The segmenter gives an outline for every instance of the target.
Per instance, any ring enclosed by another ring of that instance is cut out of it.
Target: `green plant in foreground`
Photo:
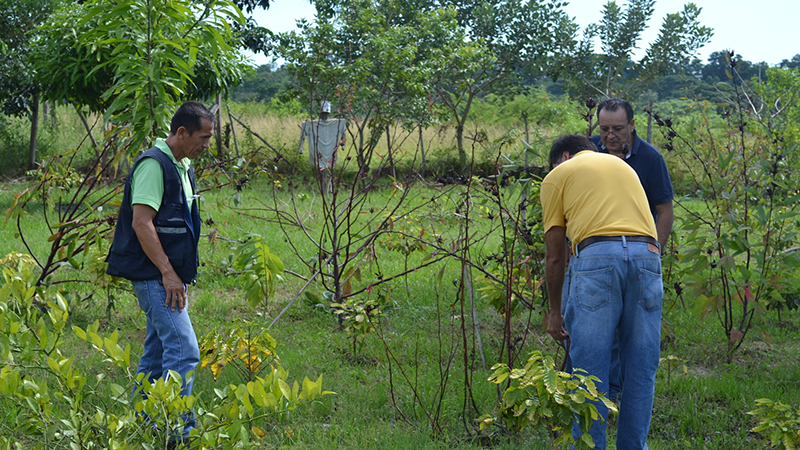
[[[756,399],[756,409],[746,413],[753,416],[760,422],[757,426],[752,429],[753,432],[762,432],[768,436],[763,442],[769,441],[772,448],[777,449],[793,450],[800,447],[800,410],[795,409],[788,405],[765,398]]]
[[[490,382],[497,384],[508,382],[508,386],[504,391],[498,414],[499,418],[486,416],[479,419],[481,429],[501,421],[508,430],[519,431],[529,425],[535,427],[546,426],[550,432],[562,431],[553,444],[573,443],[577,449],[594,448],[595,444],[588,432],[594,420],[601,418],[593,402],[602,402],[613,414],[618,411],[617,407],[596,389],[595,381],[600,381],[597,377],[580,373],[581,369],[576,369],[572,375],[554,368],[554,363],[551,357],[542,355],[541,351],[534,351],[523,368],[510,369],[506,364],[497,364],[492,367],[493,373],[489,378]],[[578,441],[574,441],[570,429],[574,420],[578,420],[583,433]]]
[[[181,395],[184,380],[174,371],[168,377],[149,382],[141,375],[134,377],[130,360],[130,345],[120,346],[118,330],[103,337],[98,320],[83,329],[73,325],[72,331],[78,339],[88,343],[102,359],[90,369],[83,369],[73,355],[67,355],[63,343],[67,337],[69,312],[68,300],[52,288],[36,285],[38,278],[33,260],[26,255],[12,254],[1,260],[0,300],[0,398],[15,414],[0,419],[5,434],[0,439],[0,448],[21,447],[14,433],[27,435],[28,447],[36,449],[145,449],[168,448],[176,432],[182,429],[188,411],[194,411],[197,423],[191,434],[187,448],[203,449],[264,448],[251,437],[262,437],[266,434],[257,426],[275,415],[290,411],[330,393],[322,390],[321,375],[316,381],[290,382],[287,370],[275,364],[270,372],[244,383],[216,387],[211,399]],[[130,397],[134,384],[142,395]],[[269,340],[268,346],[274,349],[274,342]]]

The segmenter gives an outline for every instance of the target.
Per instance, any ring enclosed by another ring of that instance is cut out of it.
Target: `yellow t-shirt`
[[[646,236],[657,237],[655,225],[644,190],[635,171],[626,163],[615,156],[589,151],[582,151],[552,170],[543,180],[541,188],[541,197],[545,233],[553,226],[565,227],[567,236],[574,245],[589,237],[596,236]]]

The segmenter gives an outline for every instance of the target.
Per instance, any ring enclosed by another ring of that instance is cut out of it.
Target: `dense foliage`
[[[129,0],[115,3],[92,1],[67,4],[40,27],[42,35],[33,52],[33,62],[45,99],[76,104],[104,114],[104,118],[118,126],[117,131],[131,137],[129,145],[136,151],[150,136],[164,134],[168,129],[172,110],[185,98],[208,98],[219,92],[227,92],[231,87],[239,84],[248,69],[241,54],[236,50],[237,42],[229,21],[243,25],[244,18],[240,10],[228,0],[210,1],[198,6],[189,1],[171,2]]]
[[[653,0],[606,5],[602,22],[584,31],[583,38],[556,1],[317,1],[318,19],[269,42],[287,65],[261,68],[238,92],[251,103],[230,105],[223,146],[197,160],[206,229],[202,274],[211,286],[198,288],[208,332],[203,340],[203,366],[213,373],[204,396],[179,397],[180,379],[143,386],[148,396],[133,402],[130,351],[113,327],[135,328],[125,282],[104,275],[104,258],[120,192],[109,156],[123,147],[131,150],[165,132],[172,107],[188,98],[207,98],[239,86],[248,70],[236,48],[249,44],[241,8],[266,7],[270,2],[125,0],[70,3],[23,24],[35,31],[18,41],[4,24],[2,54],[37,69],[29,80],[45,99],[90,108],[103,131],[99,144],[88,150],[85,139],[54,124],[45,132],[53,149],[8,199],[3,239],[30,255],[12,254],[3,260],[0,284],[0,410],[13,412],[1,421],[0,445],[87,448],[170,447],[168,429],[191,407],[200,419],[191,448],[258,448],[271,426],[291,444],[301,440],[288,413],[317,400],[322,412],[308,412],[309,434],[340,419],[339,409],[361,394],[381,405],[356,405],[362,415],[388,421],[393,433],[406,425],[424,435],[496,444],[506,439],[569,443],[570,433],[553,435],[578,417],[584,429],[604,399],[594,388],[592,375],[572,377],[554,367],[560,351],[539,328],[544,303],[542,226],[538,192],[550,140],[559,133],[591,130],[596,102],[582,97],[624,94],[634,100],[639,128],[650,119],[655,132],[652,141],[665,154],[676,189],[677,223],[664,257],[665,297],[664,349],[685,351],[715,370],[739,361],[752,372],[764,372],[751,355],[772,340],[767,332],[753,336],[755,325],[781,319],[800,306],[797,173],[800,166],[800,55],[773,67],[751,63],[733,52],[715,52],[705,65],[692,56],[710,37],[694,4],[666,17],[660,36],[639,63],[629,54],[652,11]],[[735,421],[717,447],[746,446],[756,440],[749,428],[790,449],[798,427],[796,409],[779,401],[739,396],[733,387],[708,400],[705,385],[692,393],[702,402],[713,401]],[[335,167],[319,171],[295,153],[298,122],[320,117],[319,100],[334,102],[333,116],[349,120],[348,137]],[[298,329],[304,339],[317,332],[326,349],[306,359],[304,340],[291,347],[304,368],[356,372],[351,378],[336,381],[350,396],[326,401],[320,380],[290,383],[276,347]],[[670,377],[679,360],[685,372],[675,383],[689,383],[688,356],[666,357],[667,384],[660,387],[659,407],[686,401]],[[707,439],[659,420],[653,434],[670,445],[695,448]],[[3,147],[24,141],[25,119],[4,116],[0,126]],[[264,111],[285,121],[255,129],[248,126]],[[6,90],[4,98],[36,106],[29,91]],[[601,36],[601,53],[595,53],[586,39]],[[753,406],[758,425],[741,411]],[[225,366],[243,380],[226,379]],[[83,364],[76,354],[98,355]],[[758,397],[790,394],[772,391]]]

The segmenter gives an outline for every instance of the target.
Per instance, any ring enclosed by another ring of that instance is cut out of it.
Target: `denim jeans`
[[[607,397],[618,404],[621,399],[622,385],[619,357],[618,341],[618,337],[616,334],[612,346],[611,358],[608,382],[608,392]],[[567,304],[569,299],[570,277],[571,272],[567,269],[562,288],[562,294],[561,315],[565,315]],[[573,368],[571,359],[568,353],[565,357],[564,371],[571,373]],[[567,341],[563,341],[562,344],[567,350]],[[573,264],[571,258],[570,266]]]
[[[132,283],[140,307],[146,315],[146,334],[143,353],[136,374],[145,374],[146,378],[152,382],[166,375],[168,370],[172,370],[180,374],[184,381],[182,395],[191,395],[194,378],[192,373],[199,362],[200,356],[198,342],[188,314],[188,301],[182,312],[172,311],[170,307],[165,305],[166,299],[166,290],[158,279]],[[183,436],[187,436],[194,424],[193,414],[189,411],[184,418]]]
[[[573,366],[584,370],[600,379],[597,385],[598,391],[607,393],[613,343],[617,335],[621,375],[625,382],[625,397],[620,409],[617,430],[617,450],[647,449],[646,440],[649,430],[655,390],[655,377],[659,362],[661,317],[663,290],[659,250],[652,251],[645,242],[596,242],[582,249],[571,261],[570,293],[565,312],[565,327],[571,338],[570,355]],[[593,425],[590,431],[598,450],[606,449],[606,425],[598,420]],[[608,415],[607,408],[601,404],[596,405],[605,422]],[[577,440],[581,433],[577,423],[573,428],[573,434]]]

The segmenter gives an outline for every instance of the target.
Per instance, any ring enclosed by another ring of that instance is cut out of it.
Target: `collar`
[[[635,128],[632,134],[633,138],[633,144],[631,149],[629,153],[626,157],[626,159],[630,158],[632,156],[637,154],[641,144],[642,140],[643,139],[639,138],[637,134]]]
[[[160,138],[156,138],[155,147],[159,148],[163,152],[165,153],[176,166],[182,166],[186,169],[188,169],[190,165],[190,160],[187,158],[183,158],[179,163],[173,153],[171,149],[164,139]]]

